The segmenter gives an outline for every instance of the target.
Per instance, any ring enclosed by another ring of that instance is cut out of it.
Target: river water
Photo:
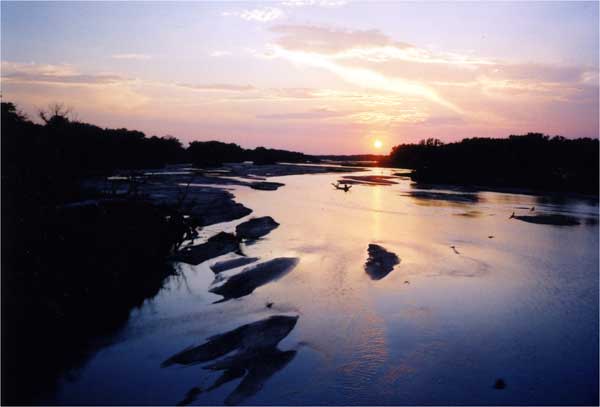
[[[232,253],[196,266],[176,264],[180,275],[170,278],[157,296],[132,312],[128,323],[80,369],[61,380],[54,404],[174,404],[184,400],[190,389],[197,388],[189,404],[218,405],[231,400],[242,404],[265,405],[593,404],[598,402],[598,202],[493,192],[470,192],[442,189],[419,189],[406,178],[395,178],[396,184],[386,186],[356,185],[347,193],[331,188],[340,174],[284,176],[268,180],[287,184],[276,191],[258,191],[243,187],[230,187],[238,201],[255,211],[249,217],[270,215],[281,225],[264,238],[243,248],[245,254],[266,260],[278,257],[298,257],[299,263],[291,272],[239,299],[213,304],[222,297],[208,292],[215,277],[208,266],[219,260],[236,257]],[[296,325],[277,347],[287,355],[283,362],[257,361],[261,367],[211,389],[223,372],[206,369],[206,364],[161,366],[162,362],[177,352],[204,343],[207,338],[274,315],[299,316]],[[397,254],[401,261],[383,280],[372,280],[364,271],[368,245],[373,242]],[[578,217],[582,224],[575,226],[541,225],[508,218],[513,214],[558,213]],[[201,231],[204,238],[223,230],[232,232],[240,221],[210,226]],[[364,174],[391,175],[391,170],[374,168]],[[499,378],[506,384],[502,390],[493,386]]]

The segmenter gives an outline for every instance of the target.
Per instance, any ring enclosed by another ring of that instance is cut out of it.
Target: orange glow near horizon
[[[373,143],[373,147],[378,150],[382,148],[383,144],[381,140],[377,139],[375,139]]]

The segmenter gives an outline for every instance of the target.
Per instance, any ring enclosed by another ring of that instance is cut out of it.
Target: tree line
[[[544,191],[585,193],[598,195],[599,178],[599,140],[590,138],[567,139],[561,136],[552,137],[538,133],[530,133],[523,135],[512,135],[507,138],[467,138],[458,142],[446,143],[434,138],[424,140],[417,144],[402,144],[394,147],[384,164],[389,166],[414,169],[413,180],[424,183],[456,184],[463,185],[520,188],[526,188]]]
[[[303,153],[259,147],[252,149],[245,149],[236,144],[216,141],[193,141],[186,149],[177,138],[171,136],[159,137],[155,136],[149,137],[142,132],[133,130],[104,128],[72,119],[69,109],[58,103],[39,113],[42,124],[34,123],[11,102],[1,102],[2,139],[2,180],[7,193],[23,191],[34,198],[51,197],[66,200],[73,198],[81,178],[98,175],[109,175],[117,170],[159,168],[168,164],[191,163],[197,166],[218,166],[225,162],[238,162],[251,161],[257,164],[271,164],[277,162],[304,162],[314,160]]]

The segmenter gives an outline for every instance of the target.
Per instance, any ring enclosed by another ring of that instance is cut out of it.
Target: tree
[[[63,125],[69,122],[72,114],[72,108],[67,107],[61,103],[54,103],[49,105],[46,109],[41,109],[38,111],[38,115],[46,125],[56,126],[57,125]]]

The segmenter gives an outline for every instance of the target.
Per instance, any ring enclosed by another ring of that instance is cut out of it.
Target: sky
[[[58,101],[72,108],[76,119],[105,127],[124,127],[159,136],[172,135],[186,142],[197,140],[220,140],[251,148],[261,145],[316,154],[388,153],[392,146],[432,137],[448,142],[468,137],[501,137],[533,131],[568,137],[599,137],[599,2],[389,2],[330,0],[284,0],[265,2],[1,2],[1,100],[13,102],[33,119],[38,110]]]

